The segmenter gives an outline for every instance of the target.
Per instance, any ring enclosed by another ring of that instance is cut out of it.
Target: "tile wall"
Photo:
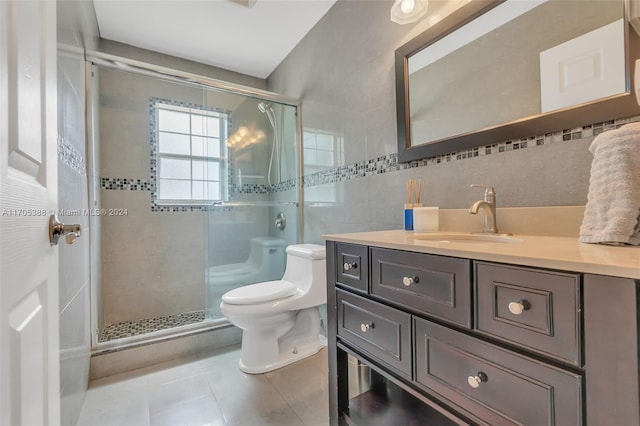
[[[301,97],[304,130],[317,129],[336,138],[334,163],[321,168],[305,164],[304,177],[305,190],[304,237],[306,242],[322,242],[322,234],[401,228],[405,181],[422,177],[425,183],[423,194],[427,204],[447,208],[467,208],[483,194],[468,186],[474,182],[495,186],[499,206],[508,207],[585,205],[586,201],[591,160],[588,147],[597,133],[625,123],[627,119],[604,123],[587,123],[582,127],[547,135],[535,135],[518,141],[497,141],[489,146],[409,164],[396,163],[397,141],[396,131],[394,51],[427,28],[427,21],[401,26],[389,21],[389,11],[393,1],[374,2],[338,1],[268,78],[268,89],[293,97]]]
[[[90,357],[90,258],[89,241],[92,235],[88,216],[82,213],[88,206],[87,176],[85,138],[85,94],[84,90],[85,76],[83,47],[92,46],[97,30],[92,6],[78,2],[60,1],[57,8],[58,22],[58,62],[57,66],[58,96],[58,218],[65,223],[81,223],[83,235],[72,245],[66,244],[62,238],[59,244],[59,307],[61,410],[61,424],[76,425],[88,386]]]

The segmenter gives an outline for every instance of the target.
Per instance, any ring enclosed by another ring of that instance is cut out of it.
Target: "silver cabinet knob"
[[[366,333],[369,329],[374,328],[374,324],[372,323],[362,323],[360,327],[361,331],[364,333]]]
[[[343,265],[343,267],[344,271],[348,271],[352,269],[353,268],[357,268],[357,263],[355,262],[350,263],[346,262]]]
[[[402,281],[404,286],[410,286],[415,283],[418,283],[419,281],[419,277],[417,276],[413,276],[415,277],[403,277],[403,279]]]
[[[478,372],[477,375],[473,376],[469,376],[467,380],[470,387],[475,388],[473,389],[479,388],[482,382],[487,382],[488,378],[486,374],[482,372]]]
[[[58,216],[54,214],[50,216],[49,225],[49,241],[52,246],[57,245],[59,240],[60,236],[66,235],[65,240],[68,244],[73,244],[81,235],[81,224],[66,225],[59,221]]]
[[[517,302],[512,302],[508,304],[508,308],[511,313],[515,315],[521,315],[524,311],[529,309],[530,305],[528,301],[523,299]]]

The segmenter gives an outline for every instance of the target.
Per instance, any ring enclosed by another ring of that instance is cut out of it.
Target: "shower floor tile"
[[[140,426],[165,425],[256,426],[325,426],[329,424],[328,413],[328,361],[326,348],[306,359],[269,373],[257,375],[246,375],[239,370],[240,347],[236,345],[211,352],[92,381],[89,387],[77,426],[98,425],[125,425]]]
[[[195,312],[184,313],[173,315],[142,319],[134,321],[129,321],[106,325],[100,333],[99,338],[99,342],[103,342],[152,332],[205,321],[205,311],[193,311]]]

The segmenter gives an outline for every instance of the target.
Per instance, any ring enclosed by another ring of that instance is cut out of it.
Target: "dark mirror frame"
[[[573,107],[527,117],[507,123],[449,137],[423,144],[412,146],[409,100],[408,58],[500,4],[507,0],[474,0],[456,11],[395,51],[396,103],[398,147],[398,162],[409,162],[521,138],[535,136],[600,122],[622,118],[638,114],[640,109],[634,95],[631,79],[634,63],[630,58],[640,58],[640,42],[636,33],[630,29],[626,11],[625,16],[627,23],[625,30],[626,68],[626,92]]]

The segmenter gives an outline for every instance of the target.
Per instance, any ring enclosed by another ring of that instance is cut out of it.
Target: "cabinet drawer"
[[[344,340],[352,343],[381,361],[387,363],[409,379],[411,375],[411,322],[409,314],[337,289],[338,319],[338,335]]]
[[[492,425],[580,425],[582,420],[582,380],[581,376],[528,358],[424,320],[414,317],[414,324],[416,344],[416,379],[419,384],[437,393]]]
[[[336,268],[337,274],[336,279],[337,283],[345,285],[359,290],[364,292],[368,292],[368,247],[349,244],[338,243],[336,246]]]
[[[552,272],[533,269],[475,262],[476,285],[475,296],[476,328],[481,332],[528,349],[578,366],[582,365],[580,345],[580,318],[579,275]]]
[[[418,312],[434,316],[470,328],[471,324],[471,301],[470,260],[394,250],[371,248],[372,269],[371,274],[371,293]]]

